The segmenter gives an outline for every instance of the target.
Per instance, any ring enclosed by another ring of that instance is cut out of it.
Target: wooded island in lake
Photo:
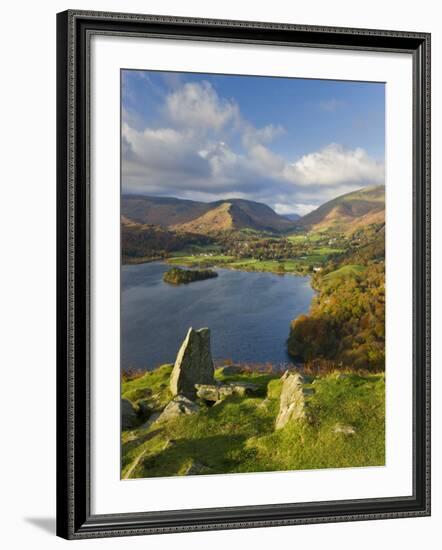
[[[167,271],[163,276],[163,280],[168,283],[173,284],[187,284],[189,283],[217,277],[218,276],[217,272],[211,269],[203,269],[205,270],[197,269],[183,269],[176,267]]]

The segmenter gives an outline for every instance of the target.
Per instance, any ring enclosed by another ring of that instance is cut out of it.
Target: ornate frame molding
[[[430,34],[422,33],[254,22],[68,10],[57,15],[57,373],[57,535],[71,539],[258,527],[425,516],[430,514],[430,179]],[[414,491],[413,497],[395,497],[359,500],[177,511],[92,516],[90,511],[89,432],[90,417],[89,372],[89,310],[90,304],[89,281],[89,219],[91,214],[89,203],[89,87],[90,37],[95,34],[161,37],[167,39],[202,40],[379,51],[409,53],[413,55],[414,153],[413,193],[414,263]]]

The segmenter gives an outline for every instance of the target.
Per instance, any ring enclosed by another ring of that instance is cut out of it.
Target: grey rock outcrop
[[[218,402],[232,395],[242,397],[255,395],[260,390],[260,386],[253,384],[237,382],[239,383],[227,384],[199,384],[195,385],[197,397],[209,401]]]
[[[203,328],[196,331],[190,328],[178,352],[170,380],[170,389],[173,395],[183,395],[190,399],[194,399],[196,396],[195,384],[213,384],[214,380],[214,367],[211,354],[210,341],[210,330],[207,328]]]
[[[335,433],[341,433],[345,435],[353,435],[356,433],[356,429],[353,426],[349,425],[336,424],[333,429],[334,434]]]
[[[182,415],[189,415],[195,413],[199,411],[199,406],[195,403],[186,397],[182,395],[178,395],[171,400],[165,408],[159,417],[156,421],[158,423],[164,422]]]
[[[303,387],[303,377],[298,373],[286,371],[282,378],[282,389],[280,399],[280,406],[278,415],[276,420],[275,429],[281,429],[289,422],[302,420],[306,418],[305,401],[306,393]]]
[[[130,429],[137,425],[138,421],[137,411],[131,402],[127,399],[122,398],[121,401],[121,425],[123,430]]]
[[[138,409],[139,411],[139,415],[143,421],[147,420],[152,414],[154,411],[151,406],[150,401],[149,399],[142,399],[138,401],[137,402]]]
[[[211,469],[205,465],[201,463],[196,461],[192,461],[185,469],[183,473],[183,475],[187,476],[196,475],[201,475],[213,473]]]

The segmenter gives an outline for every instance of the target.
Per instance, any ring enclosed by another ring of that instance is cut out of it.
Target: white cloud
[[[299,203],[287,204],[274,203],[274,209],[278,214],[283,215],[291,214],[295,213],[303,216],[317,208],[318,204],[302,204],[304,203]]]
[[[272,141],[276,138],[284,134],[286,130],[280,125],[275,125],[271,124],[266,126],[262,128],[256,128],[251,125],[247,123],[242,123],[242,139],[243,145],[247,148],[253,147],[258,144],[270,143]]]
[[[305,155],[294,163],[287,165],[285,172],[285,176],[288,180],[301,185],[315,184],[320,185],[337,185],[346,183],[375,184],[384,182],[384,164],[371,158],[362,148],[348,149],[338,144],[331,144],[318,151]]]
[[[273,177],[279,177],[279,173],[284,169],[285,164],[283,158],[275,154],[263,145],[259,144],[251,147],[248,153],[251,160],[259,170],[264,172]]]
[[[172,128],[146,129],[142,131],[136,130],[123,122],[122,132],[123,142],[123,181],[134,189],[149,191],[149,187],[188,185],[195,181],[210,177],[210,167],[207,161],[198,152],[197,142],[191,133],[181,132]]]
[[[228,124],[232,124],[239,120],[239,109],[237,105],[234,101],[226,100],[220,98],[210,83],[203,81],[200,83],[187,83],[167,96],[165,104],[165,112],[170,122],[177,125],[188,129],[211,130],[219,131]]]

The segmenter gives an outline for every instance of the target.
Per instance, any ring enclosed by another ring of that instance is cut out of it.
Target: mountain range
[[[385,218],[385,188],[381,185],[364,188],[335,198],[323,204],[305,216],[294,219],[292,214],[286,217],[278,214],[266,204],[242,199],[227,199],[208,203],[167,197],[155,197],[139,195],[123,195],[121,209],[122,221],[123,225],[138,224],[155,225],[175,231],[203,235],[221,231],[248,229],[281,233],[289,233],[299,230],[308,230],[319,231],[332,230],[342,232],[352,231],[362,226],[374,223],[383,223]]]
[[[121,212],[125,219],[138,223],[158,225],[169,228],[197,233],[231,229],[242,229],[246,228],[279,232],[286,231],[294,227],[293,221],[278,214],[268,206],[262,203],[241,199],[227,199],[207,203],[166,197],[155,197],[139,195],[123,195],[122,199]]]

